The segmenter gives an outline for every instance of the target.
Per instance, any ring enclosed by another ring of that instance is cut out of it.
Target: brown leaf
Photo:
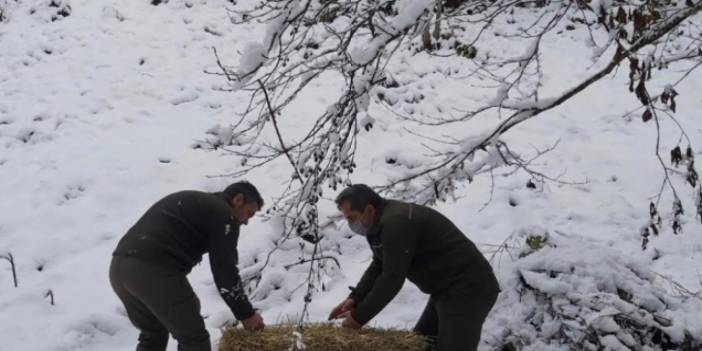
[[[617,13],[616,18],[617,21],[622,24],[626,24],[628,20],[626,11],[620,6],[618,9]]]
[[[642,78],[636,88],[635,93],[637,97],[641,102],[644,105],[648,105],[649,101],[646,88],[645,86],[645,82]]]
[[[643,122],[647,122],[652,119],[653,116],[651,111],[649,110],[651,109],[646,109],[643,114],[642,117]]]
[[[651,22],[653,22],[657,21],[661,19],[661,15],[659,11],[653,10],[651,13]]]
[[[696,185],[699,179],[699,176],[694,168],[690,168],[688,171],[687,177],[686,178],[689,184],[694,188]]]
[[[629,58],[630,65],[629,68],[630,68],[629,77],[632,78],[636,75],[635,74],[639,69],[638,67],[639,61],[637,58],[631,57],[633,58]]]
[[[675,166],[675,167],[679,166],[680,162],[682,162],[683,158],[682,156],[682,152],[679,146],[678,146],[672,150],[671,151],[671,164]]]
[[[639,34],[644,31],[647,22],[646,17],[641,11],[637,10],[635,10],[633,14],[634,29],[634,33]]]

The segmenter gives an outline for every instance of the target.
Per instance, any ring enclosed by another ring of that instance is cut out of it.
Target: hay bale
[[[422,337],[409,331],[388,329],[364,328],[359,331],[348,330],[329,324],[313,324],[305,327],[303,334],[303,341],[306,351],[375,351],[379,350],[388,351],[424,351]],[[295,342],[294,332],[297,328],[292,324],[281,325],[267,326],[263,331],[253,332],[247,331],[240,328],[230,328],[224,331],[222,338],[219,343],[219,351],[288,351]]]

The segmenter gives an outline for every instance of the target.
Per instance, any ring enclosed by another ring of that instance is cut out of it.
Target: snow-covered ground
[[[153,201],[168,193],[183,189],[219,190],[234,179],[216,176],[237,170],[237,159],[220,151],[207,152],[194,147],[212,126],[230,124],[248,100],[245,93],[221,92],[225,82],[220,76],[204,74],[204,70],[216,70],[212,47],[216,47],[224,62],[236,63],[244,44],[260,37],[260,27],[231,25],[225,9],[230,3],[224,0],[173,1],[154,7],[147,1],[86,0],[54,1],[59,7],[49,6],[50,0],[0,1],[7,5],[7,19],[0,23],[0,215],[0,254],[11,252],[15,257],[19,287],[13,288],[10,264],[0,259],[0,348],[10,350],[89,350],[116,351],[132,349],[137,336],[110,287],[107,275],[110,255],[120,237]],[[654,155],[655,125],[622,118],[621,113],[637,105],[634,96],[626,92],[626,74],[621,72],[591,88],[571,102],[519,128],[508,138],[517,145],[545,147],[560,139],[559,146],[540,161],[555,175],[564,173],[564,180],[587,183],[580,185],[545,184],[542,190],[526,188],[527,176],[519,173],[507,178],[498,177],[491,196],[491,177],[479,177],[462,191],[466,197],[437,206],[491,257],[494,246],[515,232],[536,226],[553,233],[566,233],[646,262],[651,270],[675,280],[692,291],[702,291],[702,225],[695,219],[690,192],[678,179],[686,209],[683,233],[675,236],[670,229],[670,209],[662,208],[665,231],[641,252],[640,228],[648,221],[648,204],[659,189],[662,175]],[[312,320],[321,320],[359,278],[371,255],[362,238],[350,236],[344,226],[328,230],[329,245],[340,245],[342,271],[331,272],[324,292],[316,294],[310,311]],[[287,254],[280,254],[252,298],[268,323],[288,319],[301,311],[301,282],[281,268],[298,258],[294,243]],[[370,132],[363,132],[359,170],[353,181],[380,184],[392,171],[384,158],[394,155],[399,158],[414,147],[412,138],[402,137],[390,118],[383,117]],[[190,276],[215,343],[220,333],[218,326],[231,315],[215,290],[206,264],[199,265]],[[686,126],[698,154],[702,152],[702,123],[700,119],[702,76],[698,71],[680,86],[678,119]],[[278,229],[274,224],[254,219],[242,232],[239,248],[242,267],[254,266],[264,258]],[[427,298],[407,283],[398,297],[372,323],[382,326],[411,327]],[[331,81],[314,87],[280,124],[293,129],[334,100],[337,82]],[[291,172],[284,163],[275,163],[248,176],[268,200],[277,195]],[[450,88],[450,83],[437,81],[433,94],[444,103],[470,97],[471,90]],[[548,61],[566,77],[570,63],[568,55]],[[503,255],[492,263],[502,277],[508,276],[509,260]],[[322,215],[336,214],[329,200],[322,207]],[[550,77],[552,82],[567,84],[571,78]],[[671,288],[663,278],[658,280],[662,288]],[[584,53],[565,50],[575,57]],[[50,305],[49,290],[56,304]]]

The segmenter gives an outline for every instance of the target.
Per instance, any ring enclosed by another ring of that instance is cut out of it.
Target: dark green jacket
[[[438,295],[451,289],[452,285],[460,280],[466,282],[478,292],[494,293],[500,290],[490,265],[472,242],[446,217],[429,207],[385,199],[383,205],[379,208],[367,238],[373,252],[372,262],[350,296],[358,302],[351,316],[360,323],[365,324],[375,316],[394,298],[401,288],[406,278],[418,286],[420,290],[428,294]]]
[[[239,235],[239,223],[235,220],[230,204],[231,198],[224,193],[209,193],[197,191],[182,191],[166,196],[157,202],[134,224],[120,241],[113,255],[135,257],[172,270],[187,274],[202,258],[203,254],[208,253],[211,268],[215,284],[220,294],[238,320],[244,320],[255,313],[244,291],[237,266],[238,260],[237,244]]]

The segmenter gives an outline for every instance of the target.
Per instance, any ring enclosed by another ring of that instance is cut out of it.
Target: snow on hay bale
[[[655,273],[648,267],[649,261],[635,259],[610,248],[596,245],[589,241],[573,237],[558,236],[557,241],[542,230],[537,234],[532,230],[514,235],[506,246],[522,251],[509,253],[515,258],[510,269],[510,276],[502,281],[502,292],[497,303],[484,327],[482,350],[531,350],[535,351],[578,350],[702,350],[702,318],[698,315],[702,309],[702,303],[695,297],[674,296],[657,285]]]
[[[399,330],[368,328],[364,328],[360,331],[351,331],[329,324],[313,324],[304,327],[302,342],[306,351],[326,351],[330,350],[341,351],[424,351],[421,337],[409,331]],[[238,328],[230,328],[225,330],[219,344],[219,351],[283,351],[290,350],[292,345],[297,341],[295,335],[296,329],[294,324],[286,324],[282,325],[267,326],[263,331],[251,332]]]

